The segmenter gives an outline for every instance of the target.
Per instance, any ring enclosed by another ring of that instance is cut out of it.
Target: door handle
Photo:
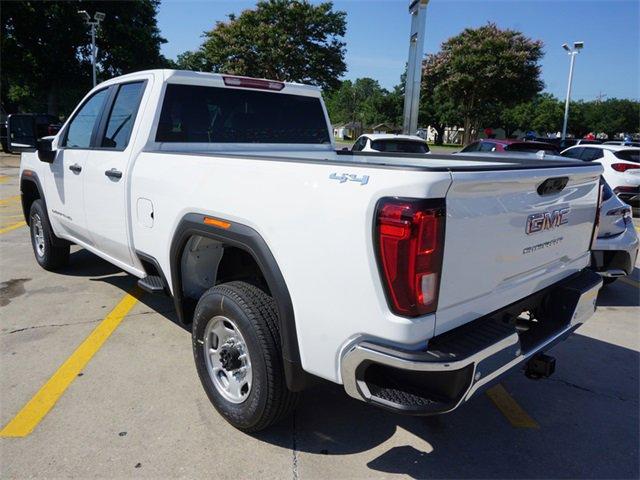
[[[120,179],[122,176],[122,172],[114,168],[111,169],[106,171],[105,170],[105,175],[110,178],[116,179]]]
[[[70,168],[68,169],[75,173],[78,174],[81,172],[82,168],[78,163],[71,165],[67,168]]]

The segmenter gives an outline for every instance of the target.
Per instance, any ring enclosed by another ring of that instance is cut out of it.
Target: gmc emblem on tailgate
[[[562,209],[558,209],[547,212],[536,213],[528,216],[525,230],[527,235],[538,232],[555,228],[568,223],[568,215],[570,211],[570,208],[564,208]]]

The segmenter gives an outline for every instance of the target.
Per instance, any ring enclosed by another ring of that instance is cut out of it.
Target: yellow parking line
[[[4,205],[21,199],[21,195],[15,195],[4,199],[0,199],[0,205]]]
[[[513,426],[519,428],[526,428],[537,429],[540,427],[509,394],[501,384],[497,384],[486,391],[487,395],[495,405]]]
[[[640,288],[640,282],[628,277],[619,277],[619,279],[618,280],[634,287],[639,288]]]
[[[136,303],[142,292],[136,287],[125,296],[49,379],[44,385],[6,426],[0,432],[0,437],[24,437],[30,434],[44,417],[54,406],[66,390],[118,326]]]
[[[16,229],[22,227],[26,225],[26,221],[22,221],[0,228],[0,234],[3,234]]]

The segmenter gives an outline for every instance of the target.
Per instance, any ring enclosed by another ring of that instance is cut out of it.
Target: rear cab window
[[[279,143],[302,144],[327,144],[331,142],[324,112],[320,98],[263,91],[216,87],[175,84],[167,84],[156,135],[156,142],[191,143]]]
[[[137,112],[144,89],[144,82],[138,82],[126,83],[118,86],[118,90],[108,118],[104,135],[101,143],[101,147],[119,150],[124,150],[128,144],[130,139]]]

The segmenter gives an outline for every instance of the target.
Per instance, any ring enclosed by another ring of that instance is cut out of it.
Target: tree
[[[454,102],[444,93],[441,85],[444,79],[445,71],[443,67],[444,57],[442,53],[427,55],[423,61],[422,66],[421,95],[419,109],[419,122],[423,125],[428,125],[434,128],[437,134],[435,144],[442,144],[446,127],[451,125],[460,124],[461,120],[459,110]],[[404,96],[404,80],[406,74],[401,77],[401,87],[398,88]]]
[[[204,61],[196,65],[199,69],[234,74],[313,84],[329,89],[339,87],[340,83],[338,79],[347,69],[344,61],[345,44],[341,39],[346,31],[346,12],[333,10],[333,4],[329,2],[313,5],[305,1],[285,0],[263,0],[258,2],[255,9],[243,11],[239,16],[229,15],[227,22],[217,22],[215,27],[205,34],[205,40],[200,50]],[[193,53],[188,53],[184,65],[192,66]]]
[[[401,115],[402,98],[381,87],[377,80],[365,77],[353,81],[347,80],[343,81],[338,89],[325,93],[325,100],[330,118],[333,123],[359,122],[366,126],[371,126],[381,123],[396,125]]]
[[[529,102],[524,102],[504,110],[499,115],[500,119],[497,124],[504,128],[507,136],[511,136],[514,131],[518,129],[524,131],[533,130],[541,134],[560,131],[562,127],[564,104],[552,95],[548,93],[543,93],[538,95]]]
[[[102,79],[141,69],[163,66],[167,61],[160,55],[160,45],[166,41],[160,35],[156,21],[159,0],[140,0],[128,2],[74,1],[61,2],[3,2],[1,19],[2,65],[0,76],[1,101],[8,111],[44,111],[56,115],[61,112],[68,113],[91,86],[90,39],[87,26],[76,11],[85,9],[92,14],[97,10],[107,14],[98,31],[96,42],[98,49],[98,78]]]
[[[640,103],[632,100],[611,98],[603,102],[593,102],[585,103],[583,107],[584,113],[584,121],[590,131],[598,133],[602,132],[606,133],[611,137],[619,133],[636,132],[640,131]],[[569,123],[572,124],[572,112],[570,111]]]
[[[519,32],[512,30],[500,30],[493,22],[476,29],[466,29],[460,34],[444,42],[441,47],[438,69],[443,78],[438,88],[445,97],[450,99],[463,117],[465,132],[465,143],[469,141],[472,129],[479,127],[479,123],[488,108],[496,109],[509,107],[531,99],[544,88],[540,76],[540,68],[539,61],[543,54],[541,42],[529,39]]]

